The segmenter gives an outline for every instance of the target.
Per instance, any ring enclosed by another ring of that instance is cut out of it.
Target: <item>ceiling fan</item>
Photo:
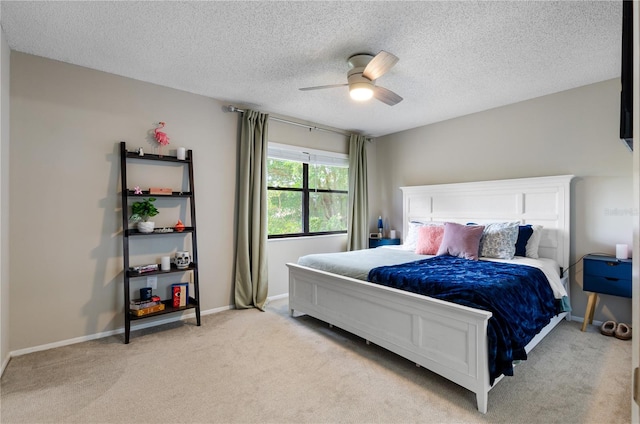
[[[355,54],[348,58],[347,62],[350,68],[347,74],[348,83],[300,88],[301,91],[306,91],[347,86],[349,87],[350,95],[354,100],[363,101],[367,100],[373,97],[391,106],[396,104],[403,100],[401,96],[383,87],[375,85],[376,80],[386,73],[398,62],[399,58],[392,54],[385,51],[380,51],[377,55],[373,56],[369,54]]]

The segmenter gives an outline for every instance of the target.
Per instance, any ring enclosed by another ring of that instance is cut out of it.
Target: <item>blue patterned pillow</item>
[[[516,249],[516,242],[518,237],[519,227],[519,222],[502,222],[500,223],[494,223],[486,224],[480,243],[480,256],[483,257],[503,259],[513,259]]]

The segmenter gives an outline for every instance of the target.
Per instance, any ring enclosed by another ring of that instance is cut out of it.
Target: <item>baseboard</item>
[[[582,323],[584,322],[584,317],[580,317],[574,316],[572,314],[572,321],[574,321]],[[594,320],[593,319],[592,325],[593,325],[599,328],[603,323],[602,321]]]
[[[286,298],[290,295],[288,293],[284,293],[284,294],[272,296],[267,299],[269,301],[273,301],[285,298]]]
[[[10,352],[9,356],[3,361],[2,368],[0,375],[1,376],[11,357],[14,357],[64,346],[102,338],[124,333],[124,328],[112,330],[60,341],[28,348],[18,350]],[[133,331],[161,325],[187,319],[195,318],[195,311],[191,310],[190,312],[179,315],[173,315],[165,319],[143,322],[132,325],[131,330]],[[212,314],[234,309],[235,305],[230,305],[201,311],[201,316]],[[267,301],[277,300],[288,297],[288,293],[284,294],[268,297]]]
[[[124,327],[117,329],[93,334],[46,344],[18,350],[10,352],[9,356],[14,357],[36,352],[88,341],[102,338],[124,333]],[[177,321],[195,318],[195,310],[181,315],[176,314],[165,319],[151,321],[135,324],[130,327],[132,331],[158,326]],[[227,306],[201,311],[201,316],[212,314],[234,309],[233,305]],[[6,364],[3,362],[3,371]],[[9,359],[6,360],[7,364]]]
[[[11,353],[8,354],[6,358],[2,361],[2,363],[0,371],[0,377],[2,376],[11,358]]]

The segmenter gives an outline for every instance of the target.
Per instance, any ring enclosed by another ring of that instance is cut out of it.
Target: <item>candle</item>
[[[166,271],[170,270],[170,256],[163,256],[161,259],[161,270]]]
[[[628,245],[624,244],[616,244],[616,258],[619,259],[628,259]]]
[[[184,147],[178,147],[177,150],[177,159],[181,160],[185,160],[185,155],[186,151]]]

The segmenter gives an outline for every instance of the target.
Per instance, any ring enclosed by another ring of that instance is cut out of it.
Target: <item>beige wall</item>
[[[11,201],[10,205],[11,227],[11,326],[6,325],[11,351],[25,350],[87,337],[122,328],[122,252],[118,142],[123,139],[131,150],[141,146],[148,152],[155,146],[148,141],[148,132],[160,119],[167,122],[166,131],[171,139],[170,150],[182,145],[194,150],[194,160],[202,308],[206,311],[229,307],[233,302],[235,195],[238,125],[239,114],[226,112],[225,103],[209,98],[17,52],[11,52]],[[344,250],[346,235],[337,235],[316,240],[304,238],[269,242],[269,297],[288,293],[288,280],[285,263],[296,260],[301,252]],[[271,141],[347,153],[347,137],[270,121]],[[143,188],[152,185],[171,186],[174,176],[170,168],[129,170],[128,181]],[[131,245],[139,263],[153,262],[168,251],[176,251],[173,242],[154,241],[150,246]],[[155,221],[158,226],[173,225],[174,216],[186,213],[165,203]],[[160,278],[158,284],[160,292],[173,281]],[[24,310],[35,310],[41,313],[24,314]]]
[[[123,327],[121,212],[119,194],[119,159],[117,143],[124,139],[130,148],[144,146],[151,150],[147,132],[160,120],[167,121],[166,131],[171,138],[170,150],[180,145],[193,149],[197,206],[202,309],[207,310],[231,305],[234,235],[234,220],[238,115],[224,112],[223,104],[213,99],[25,54],[11,52],[11,163],[10,232],[12,263],[10,273],[11,317],[10,342],[12,351],[104,332]],[[175,224],[171,211],[162,212],[155,220],[161,226]],[[157,258],[170,246],[154,245],[150,253]],[[138,181],[143,188],[149,183],[143,174]],[[171,283],[160,279],[159,287]]]
[[[572,216],[571,261],[576,263],[584,254],[595,252],[614,254],[616,242],[632,245],[632,155],[618,138],[619,126],[619,79],[591,85],[379,138],[375,144],[379,172],[373,183],[380,189],[380,209],[396,229],[402,229],[402,207],[400,186],[569,174],[576,176],[572,184]],[[595,320],[612,319],[628,323],[631,318],[631,300],[612,296],[601,296],[595,312]],[[584,317],[587,296],[582,290],[582,264],[578,263],[572,270],[572,304],[575,316]]]
[[[10,115],[9,111],[10,99],[10,50],[5,38],[4,33],[0,27],[0,374],[2,373],[9,359],[10,350],[9,339],[10,320],[9,313],[9,197],[9,150],[10,134],[9,125]]]
[[[233,304],[233,262],[238,114],[224,112],[225,102],[20,53],[11,52],[11,122],[9,236],[4,212],[0,236],[5,244],[11,239],[11,268],[4,267],[7,255],[2,254],[2,354],[13,351],[99,334],[123,327],[122,294],[118,141],[125,140],[132,149],[142,145],[150,149],[147,134],[155,122],[165,119],[172,149],[180,145],[194,149],[202,305],[205,312]],[[617,138],[618,82],[609,81],[380,138],[369,145],[370,207],[372,225],[381,213],[397,231],[402,229],[400,186],[410,185],[573,173],[577,176],[573,184],[572,260],[592,251],[613,252],[614,243],[631,243],[630,219],[631,156]],[[288,292],[286,264],[304,253],[345,250],[346,235],[269,241],[269,296],[279,296]],[[347,137],[271,121],[270,141],[347,153]],[[604,296],[596,311],[596,319],[612,318],[623,321],[630,319],[630,300]],[[581,264],[572,272],[573,304],[577,316],[583,315],[586,296],[581,292]],[[162,178],[162,172],[136,175],[143,187]],[[171,225],[171,208],[155,219],[159,225]],[[152,260],[170,246],[154,245],[148,258]],[[7,325],[5,302],[9,278],[11,303]],[[2,196],[8,196],[6,177],[1,177]],[[4,137],[0,157],[4,163],[8,150]],[[22,311],[35,309],[43,312],[28,315]],[[7,61],[3,60],[1,71],[4,79]],[[8,131],[3,112],[2,133]],[[161,289],[172,281],[159,281]]]

